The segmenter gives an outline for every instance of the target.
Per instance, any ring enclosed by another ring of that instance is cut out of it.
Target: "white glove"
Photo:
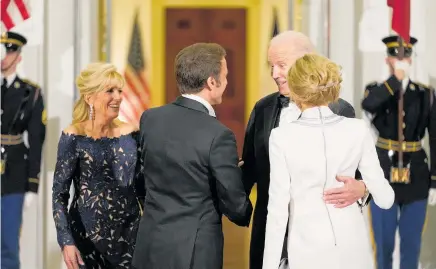
[[[396,62],[395,60],[394,69],[398,70],[397,69],[403,70],[405,74],[405,77],[409,77],[410,71],[410,67],[411,67],[410,63],[405,60],[397,60]]]
[[[428,205],[433,206],[435,206],[436,204],[436,189],[434,188],[432,188],[429,190]]]
[[[24,209],[25,209],[29,208],[32,203],[36,200],[37,196],[37,194],[33,192],[28,192],[25,194],[24,201]]]

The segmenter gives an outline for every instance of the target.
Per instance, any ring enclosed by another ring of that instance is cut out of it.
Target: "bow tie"
[[[290,98],[282,95],[281,94],[278,98],[279,100],[279,104],[280,108],[285,108],[289,106]]]

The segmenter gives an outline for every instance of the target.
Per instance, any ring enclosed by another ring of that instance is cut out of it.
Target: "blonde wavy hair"
[[[287,79],[290,90],[290,98],[298,105],[305,104],[311,106],[318,106],[330,103],[336,101],[339,97],[342,79],[341,72],[341,67],[327,58],[316,54],[307,54],[298,59],[290,69],[288,73]]]
[[[122,88],[125,83],[123,76],[117,72],[116,68],[113,64],[101,62],[90,63],[85,69],[84,68],[76,79],[76,85],[79,91],[80,97],[75,103],[73,111],[73,124],[82,123],[89,119],[89,112],[90,108],[85,99],[89,96],[111,88]],[[118,125],[122,122],[117,119],[113,122]]]

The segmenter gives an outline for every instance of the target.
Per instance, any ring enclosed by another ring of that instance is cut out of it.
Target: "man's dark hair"
[[[216,80],[218,84],[220,83],[219,79],[221,68],[221,60],[226,56],[226,52],[224,48],[218,44],[214,43],[196,43],[181,50],[177,55],[175,61],[175,67],[176,83],[181,94],[190,93],[199,93],[206,85],[208,77],[212,77]]]

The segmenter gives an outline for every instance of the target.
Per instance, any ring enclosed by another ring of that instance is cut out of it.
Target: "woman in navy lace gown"
[[[131,261],[135,243],[137,230],[140,219],[141,201],[145,194],[140,159],[138,132],[134,126],[122,122],[117,119],[122,98],[123,79],[113,65],[105,63],[93,63],[83,70],[77,79],[77,86],[80,92],[80,98],[75,105],[73,115],[73,124],[63,131],[60,138],[53,184],[53,214],[57,232],[58,243],[61,247],[66,265],[69,269],[82,268],[102,268],[106,269],[131,268]],[[68,211],[71,183],[74,187],[74,195]]]

